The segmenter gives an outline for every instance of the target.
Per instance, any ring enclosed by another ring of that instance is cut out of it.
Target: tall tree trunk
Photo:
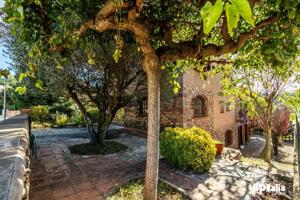
[[[99,116],[98,123],[97,133],[98,137],[98,144],[102,144],[103,146],[104,142],[104,141],[106,137],[108,129],[111,123],[110,118],[109,116]],[[105,118],[102,118],[103,117]]]
[[[265,156],[264,159],[266,162],[270,162],[271,160],[271,143],[272,139],[271,134],[272,136],[271,129],[269,128],[267,128],[265,132],[266,132],[265,135],[266,133],[265,137],[266,141]]]
[[[264,158],[266,162],[271,162],[271,154],[272,132],[271,118],[272,114],[272,107],[269,106],[269,108],[267,110],[265,121],[265,133],[266,143],[265,154],[265,158]]]
[[[144,200],[156,200],[157,198],[158,171],[159,161],[159,142],[160,110],[160,71],[157,65],[155,70],[151,70],[144,66],[147,75],[148,99],[148,129],[147,134],[148,132],[147,147],[147,158],[145,179],[144,196],[143,194]]]

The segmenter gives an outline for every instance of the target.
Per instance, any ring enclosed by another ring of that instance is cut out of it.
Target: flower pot
[[[224,144],[220,143],[216,144],[215,144],[217,151],[216,153],[219,154],[221,154],[223,150],[224,146]]]

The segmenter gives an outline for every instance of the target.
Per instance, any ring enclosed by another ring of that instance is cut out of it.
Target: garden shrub
[[[71,117],[71,120],[73,123],[82,125],[85,124],[84,118],[83,117],[83,113],[82,115],[81,111],[77,110],[75,111],[74,111]]]
[[[118,110],[114,118],[115,121],[122,122],[124,121],[125,110],[126,109],[122,108]]]
[[[33,121],[43,122],[49,119],[49,111],[48,106],[44,105],[36,105],[38,106],[34,106],[33,105],[31,114]]]
[[[214,158],[215,160],[216,150],[214,141],[211,136],[210,133],[202,129],[194,127],[195,128],[166,128],[161,134],[160,151],[167,161],[177,167],[184,169],[189,169],[199,173],[209,170],[212,165]]]
[[[73,111],[72,107],[72,103],[71,101],[67,101],[63,100],[65,101],[60,100],[58,103],[54,103],[49,109],[49,112],[53,114],[57,113],[61,113],[66,114],[69,118],[72,115]]]
[[[65,114],[59,114],[59,113],[56,115],[55,124],[59,126],[63,126],[67,125],[68,121],[69,121],[69,117]]]

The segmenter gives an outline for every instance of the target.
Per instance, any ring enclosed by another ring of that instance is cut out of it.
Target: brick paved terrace
[[[128,134],[129,129],[121,129],[117,125],[110,128],[116,137],[114,140],[127,145],[129,148],[124,152],[116,154],[107,155],[83,156],[70,154],[68,147],[70,145],[88,142],[87,130],[83,128],[75,128],[32,130],[36,137],[38,152],[37,159],[32,159],[32,164],[30,195],[30,200],[80,200],[87,199],[91,200],[104,199],[121,185],[125,184],[130,180],[144,175],[146,152],[146,139],[135,135]],[[183,191],[193,199],[197,200],[208,199],[251,199],[253,192],[251,189],[252,185],[258,182],[264,182],[268,173],[266,170],[252,166],[241,164],[240,162],[228,161],[218,159],[208,173],[200,174],[179,170],[172,167],[163,160],[160,163],[160,178]]]

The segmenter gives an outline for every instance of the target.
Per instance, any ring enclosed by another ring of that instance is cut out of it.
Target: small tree
[[[278,148],[279,140],[282,135],[286,135],[288,133],[290,126],[290,117],[291,113],[289,108],[288,107],[284,105],[281,105],[278,107],[273,111],[271,123],[272,127],[271,126],[272,132],[272,139],[273,145],[274,155],[278,155]],[[265,121],[263,116],[259,116],[255,119],[250,120],[255,123],[252,124],[257,127],[258,126],[263,129],[266,125],[265,126]]]
[[[235,97],[238,97],[240,101],[246,109],[248,114],[251,118],[258,119],[258,124],[264,131],[266,140],[265,155],[265,161],[270,162],[271,158],[271,149],[273,122],[273,114],[276,100],[286,91],[288,85],[294,83],[298,80],[299,72],[299,64],[294,57],[282,59],[281,62],[277,60],[267,52],[264,51],[265,46],[258,42],[254,42],[246,48],[252,48],[252,50],[247,52],[240,52],[239,58],[233,58],[233,65],[225,65],[226,70],[223,81],[223,85],[226,93]],[[278,141],[274,134],[274,141],[277,154],[277,145]]]

